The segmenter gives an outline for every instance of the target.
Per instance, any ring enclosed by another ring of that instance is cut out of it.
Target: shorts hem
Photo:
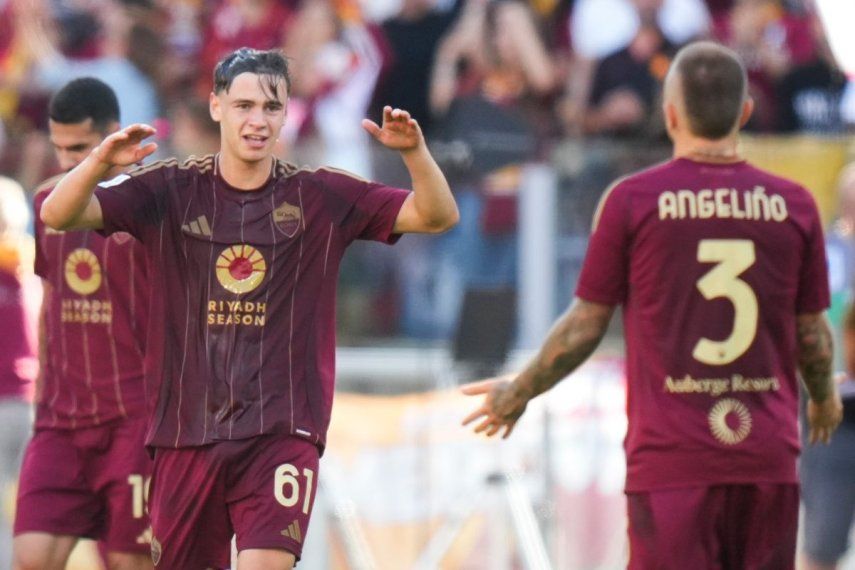
[[[102,539],[97,533],[85,532],[81,532],[77,529],[73,529],[66,527],[63,528],[58,526],[49,527],[48,525],[29,525],[24,527],[15,526],[13,530],[13,537],[29,533],[42,533],[57,536],[69,536],[81,539],[98,540]]]

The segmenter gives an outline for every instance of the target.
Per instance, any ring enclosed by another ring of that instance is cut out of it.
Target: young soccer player
[[[53,228],[103,228],[105,232],[128,231],[143,243],[151,262],[151,306],[146,375],[155,403],[146,442],[156,453],[150,500],[153,527],[152,554],[158,569],[226,568],[231,535],[236,534],[240,569],[290,569],[300,556],[317,485],[319,453],[324,447],[333,396],[334,375],[335,293],[339,264],[346,247],[358,238],[394,243],[403,232],[442,232],[457,223],[457,209],[446,180],[429,153],[418,124],[403,110],[385,108],[382,127],[366,119],[362,126],[384,146],[399,151],[412,177],[413,192],[383,186],[331,169],[306,170],[275,159],[272,152],[286,114],[290,81],[286,59],[279,52],[241,49],[226,57],[216,66],[209,110],[222,129],[220,153],[179,163],[171,159],[121,175],[93,193],[96,184],[109,169],[135,163],[155,150],[155,145],[141,143],[154,129],[136,124],[108,138],[62,180],[42,209],[42,218]]]
[[[110,569],[149,569],[149,519],[145,506],[145,495],[152,464],[144,448],[146,396],[143,375],[147,285],[146,264],[142,246],[127,233],[118,233],[106,238],[93,231],[67,232],[46,228],[37,215],[60,177],[44,182],[36,192],[36,273],[43,278],[44,298],[40,319],[40,354],[42,370],[37,390],[34,434],[27,447],[21,470],[14,531],[15,569],[63,569],[71,551],[80,537],[101,540]],[[94,78],[79,78],[68,83],[53,96],[49,110],[50,137],[62,170],[75,168],[107,135],[119,130],[119,105],[111,87]],[[117,175],[123,168],[116,167],[104,172],[103,176]]]
[[[831,376],[831,334],[823,312],[830,302],[823,234],[814,200],[804,188],[751,166],[738,155],[738,132],[751,113],[744,68],[735,53],[714,43],[694,43],[679,51],[665,82],[664,117],[674,148],[673,160],[619,180],[603,195],[573,304],[553,328],[536,358],[514,380],[496,379],[467,386],[466,394],[487,394],[483,404],[463,421],[478,421],[475,431],[508,436],[531,398],[548,390],[582,363],[596,348],[617,305],[623,305],[628,385],[627,482],[631,569],[794,568],[799,496],[796,466],[799,451],[797,367],[809,392],[810,441],[827,441],[841,419],[841,401]]]

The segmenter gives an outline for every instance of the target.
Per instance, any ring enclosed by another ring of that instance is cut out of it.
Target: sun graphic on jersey
[[[726,398],[719,401],[712,407],[708,419],[711,431],[715,438],[726,445],[734,445],[744,440],[751,431],[752,419],[748,409],[742,402],[731,398]]]
[[[266,272],[266,263],[261,253],[250,245],[238,244],[226,248],[219,256],[216,263],[216,276],[221,285],[228,291],[240,294],[254,290],[262,281]]]
[[[65,279],[70,288],[75,292],[81,295],[90,295],[98,289],[102,281],[102,276],[99,261],[93,252],[85,248],[78,248],[71,252],[66,261],[64,269]]]

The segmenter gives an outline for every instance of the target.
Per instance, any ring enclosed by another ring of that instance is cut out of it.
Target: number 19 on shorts
[[[274,479],[274,495],[278,503],[287,508],[293,507],[302,499],[302,512],[308,515],[312,500],[314,473],[312,469],[303,468],[301,479],[298,468],[291,464],[287,463],[276,468]]]

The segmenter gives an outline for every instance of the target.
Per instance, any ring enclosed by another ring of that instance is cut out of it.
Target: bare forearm
[[[809,315],[800,315],[797,319],[797,335],[799,355],[798,364],[804,383],[811,399],[815,402],[821,403],[834,394],[835,389],[832,373],[832,364],[833,344],[831,331],[827,320],[823,314],[813,314]]]
[[[441,232],[453,227],[459,219],[459,215],[457,207],[446,178],[428,150],[426,144],[422,143],[414,149],[402,152],[402,157],[412,180],[413,198],[415,210],[431,231]]]
[[[604,335],[613,312],[613,307],[576,299],[570,308],[553,327],[540,351],[514,383],[516,390],[528,400],[550,389],[562,379],[571,373],[589,357],[599,344]]]
[[[93,198],[93,192],[96,186],[110,170],[110,165],[100,161],[91,153],[87,158],[63,177],[45,201],[41,210],[41,219],[47,225],[57,230],[80,229],[96,229],[101,227],[100,210],[97,200]]]

